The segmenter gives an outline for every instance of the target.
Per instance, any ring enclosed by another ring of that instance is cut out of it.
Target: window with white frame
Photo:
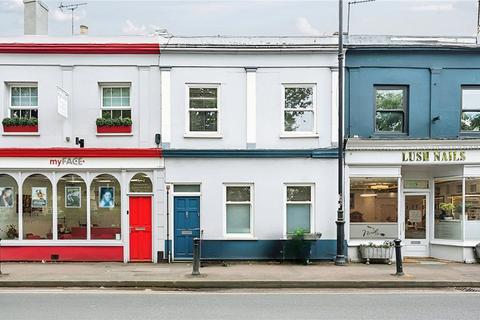
[[[219,107],[218,100],[218,94],[219,90],[218,86],[204,85],[206,86],[188,86],[188,131],[194,133],[208,132],[213,133],[218,132],[218,111]]]
[[[284,99],[283,122],[283,129],[285,133],[315,133],[315,85],[284,85]]]
[[[237,234],[247,235],[252,233],[251,227],[252,217],[252,187],[249,185],[226,185],[226,235]]]
[[[130,86],[101,86],[102,97],[101,108],[102,114],[102,118],[107,119],[122,119],[127,118],[131,119],[131,109]]]
[[[307,232],[312,232],[311,223],[311,219],[313,207],[313,186],[309,185],[286,185],[286,230],[287,234],[291,234],[298,230],[302,229]]]
[[[462,86],[461,115],[461,131],[480,132],[480,86]]]
[[[10,88],[10,118],[26,118],[28,119],[33,118],[38,118],[38,89],[37,85],[12,85]]]

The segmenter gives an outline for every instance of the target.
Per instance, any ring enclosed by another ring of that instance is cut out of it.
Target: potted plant
[[[3,126],[4,132],[38,132],[38,119],[36,118],[25,118],[13,117],[11,118],[4,118],[2,122]]]
[[[453,210],[457,209],[453,203],[441,203],[440,202],[439,207],[441,211],[440,217],[439,215],[440,220],[449,220],[453,219]]]
[[[293,259],[299,263],[306,265],[310,264],[311,252],[312,246],[317,239],[321,237],[321,234],[312,234],[308,233],[305,229],[301,228],[297,228],[293,233],[288,235],[285,248],[287,258]]]
[[[131,133],[132,120],[129,118],[117,118],[113,119],[109,118],[97,118],[96,122],[97,128],[97,133]]]
[[[394,241],[386,241],[380,244],[375,244],[371,242],[367,244],[361,244],[359,247],[359,251],[361,259],[367,264],[370,264],[370,261],[373,260],[379,262],[385,262],[391,265],[391,260],[393,255],[394,249]]]

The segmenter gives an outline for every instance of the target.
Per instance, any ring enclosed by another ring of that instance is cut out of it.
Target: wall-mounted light
[[[80,148],[84,148],[84,139],[79,139],[81,138],[77,137],[75,139],[75,144],[80,146]]]
[[[155,143],[157,146],[158,147],[160,146],[161,142],[161,134],[157,133],[156,135],[155,133]]]

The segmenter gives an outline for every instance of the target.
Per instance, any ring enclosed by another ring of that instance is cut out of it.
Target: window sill
[[[250,240],[254,241],[259,239],[252,235],[251,235],[233,234],[231,235],[225,235],[224,238],[226,240],[236,240],[234,241],[243,240]]]
[[[108,136],[132,136],[135,134],[131,133],[96,133],[96,136],[100,137],[105,136],[103,137]]]
[[[4,132],[3,131],[2,136],[40,136],[40,133],[38,132]]]
[[[280,136],[281,139],[288,138],[318,138],[320,134],[316,133],[282,133]]]
[[[41,239],[37,240],[26,239],[22,240],[1,240],[1,246],[123,246],[122,240],[86,240],[75,239],[67,240],[61,240]]]
[[[184,138],[203,139],[221,139],[224,137],[219,133],[185,133],[184,136]]]

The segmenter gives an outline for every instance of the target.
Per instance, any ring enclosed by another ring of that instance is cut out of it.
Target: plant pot
[[[372,260],[381,262],[385,262],[389,264],[391,264],[391,260],[393,255],[394,249],[394,247],[384,247],[364,246],[360,246],[359,249],[360,256],[363,261],[367,264],[369,264]]]
[[[5,126],[4,124],[3,128],[4,132],[38,132],[38,125],[27,125],[9,126]]]
[[[297,239],[290,239],[286,241],[284,249],[285,254],[284,255],[284,259],[293,260],[300,264],[309,264],[311,256],[311,247],[315,240]]]
[[[131,126],[97,126],[97,133],[131,133]]]

